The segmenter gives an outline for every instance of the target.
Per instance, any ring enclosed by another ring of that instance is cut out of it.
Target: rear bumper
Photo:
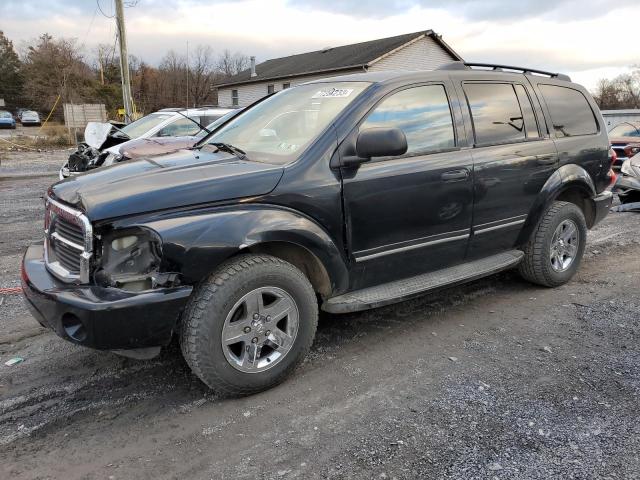
[[[30,246],[23,259],[21,274],[23,291],[31,312],[41,325],[54,331],[64,339],[88,347],[108,350],[119,349],[124,350],[167,345],[170,341],[180,314],[192,290],[190,286],[154,290],[139,293],[88,285],[71,285],[59,281],[45,269],[42,246]]]
[[[594,220],[591,228],[597,224],[605,218],[609,212],[613,201],[613,196],[612,192],[607,190],[599,194],[592,198],[594,206]]]

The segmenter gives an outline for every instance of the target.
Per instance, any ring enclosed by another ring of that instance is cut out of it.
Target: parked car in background
[[[15,117],[19,122],[21,117],[21,116],[24,111],[28,111],[30,109],[24,108],[19,108],[16,110]]]
[[[195,374],[207,385],[225,394],[245,395],[269,388],[284,380],[304,358],[314,340],[319,308],[334,314],[375,308],[514,267],[532,283],[549,287],[566,284],[578,270],[586,245],[587,231],[606,216],[611,206],[612,156],[603,120],[589,92],[564,75],[493,65],[494,71],[479,70],[477,65],[454,63],[430,72],[375,72],[323,79],[286,89],[253,104],[189,150],[129,161],[52,185],[45,200],[45,243],[29,247],[22,262],[22,286],[32,312],[41,324],[72,343],[138,357],[152,357],[178,334],[183,354]]]
[[[85,141],[79,144],[77,150],[71,154],[68,160],[62,167],[59,174],[61,179],[96,168],[113,164],[116,159],[120,154],[118,146],[132,139],[159,137],[175,137],[194,136],[201,132],[202,127],[213,122],[233,110],[214,107],[204,107],[192,109],[167,108],[141,118],[123,127],[117,127],[112,124],[89,123],[85,130]]]
[[[611,144],[617,155],[617,159],[614,166],[616,170],[620,169],[623,163],[628,159],[634,156],[640,152],[640,122],[625,122],[617,125],[609,131],[609,137]]]
[[[11,113],[7,111],[1,110],[0,111],[0,128],[6,128],[15,129],[16,127],[16,122]]]
[[[232,110],[215,121],[208,125],[197,134],[193,136],[159,137],[143,138],[139,138],[127,141],[118,146],[119,155],[114,156],[113,163],[118,163],[124,161],[142,157],[147,157],[171,153],[182,149],[195,147],[195,145],[221,125],[243,110],[241,108],[236,110]]]
[[[613,188],[613,192],[617,194],[622,204],[640,202],[640,154],[636,154],[624,161],[621,166],[619,175],[617,177],[616,182]]]
[[[23,126],[41,126],[41,121],[38,113],[31,110],[27,110],[22,112],[20,117],[20,121]]]

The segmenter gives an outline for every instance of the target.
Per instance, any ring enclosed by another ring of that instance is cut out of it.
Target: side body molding
[[[554,172],[547,180],[540,191],[528,215],[527,219],[519,236],[517,243],[520,245],[525,243],[530,237],[545,211],[554,200],[564,192],[570,189],[576,189],[580,191],[582,195],[590,199],[597,195],[596,189],[593,181],[587,170],[576,164],[565,164]]]
[[[345,257],[328,233],[310,218],[294,210],[272,205],[258,204],[236,205],[226,207],[218,207],[176,212],[160,212],[155,215],[117,221],[112,225],[116,228],[135,226],[147,227],[157,232],[162,240],[163,258],[163,270],[181,273],[185,283],[196,283],[212,272],[218,265],[241,250],[267,242],[285,242],[304,248],[318,259],[328,274],[332,292],[337,293],[347,290],[349,277]]]

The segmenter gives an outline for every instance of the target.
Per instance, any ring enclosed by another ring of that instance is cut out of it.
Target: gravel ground
[[[342,316],[323,314],[310,356],[289,381],[267,392],[243,399],[223,400],[212,394],[190,373],[174,344],[153,361],[135,361],[74,346],[39,327],[27,312],[20,295],[4,295],[0,311],[0,478],[23,479],[171,479],[249,478],[412,479],[640,479],[640,424],[637,420],[640,395],[640,243],[640,214],[615,212],[590,233],[586,256],[579,272],[571,283],[556,289],[533,287],[509,272],[393,306]],[[29,243],[41,240],[42,196],[53,177],[6,178],[4,168],[18,170],[19,162],[44,172],[63,163],[65,152],[4,161],[0,170],[0,288],[17,286],[20,255]],[[17,355],[25,362],[8,368],[3,362]]]
[[[42,149],[25,150],[20,152],[0,151],[0,178],[32,177],[35,176],[53,176],[57,175],[59,170],[70,154],[76,148],[69,148],[67,149],[56,149],[52,150]],[[48,180],[47,186],[53,181],[50,177]],[[24,188],[24,184],[19,187]]]

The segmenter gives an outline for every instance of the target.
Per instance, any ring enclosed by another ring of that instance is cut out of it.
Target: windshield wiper
[[[177,111],[175,112],[181,115],[191,121],[203,130],[207,132],[207,134],[211,134],[211,131],[209,130],[204,126],[193,118],[179,111]]]
[[[230,153],[236,156],[241,160],[244,160],[246,157],[246,152],[239,148],[227,143],[219,142],[213,142],[206,145],[211,145],[217,148],[217,151],[221,151],[225,152]]]

